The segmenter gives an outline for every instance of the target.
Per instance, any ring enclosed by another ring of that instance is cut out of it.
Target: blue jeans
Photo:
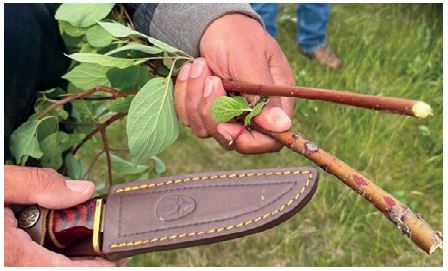
[[[297,11],[297,31],[296,35],[297,41],[303,52],[307,54],[312,52],[326,45],[326,33],[330,10],[330,4],[299,4]],[[261,16],[265,24],[267,32],[275,38],[277,35],[276,17],[279,9],[279,4],[265,4],[256,3],[251,4],[252,8]]]

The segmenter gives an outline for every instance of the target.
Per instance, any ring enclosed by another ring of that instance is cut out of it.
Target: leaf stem
[[[39,119],[43,117],[49,113],[56,108],[64,105],[65,104],[77,99],[82,99],[87,96],[93,94],[97,92],[104,92],[112,94],[111,98],[115,99],[119,97],[125,97],[130,95],[130,94],[123,92],[121,92],[116,89],[110,87],[99,85],[94,88],[88,89],[69,96],[61,100],[55,100],[52,105],[38,115],[37,118]]]
[[[106,131],[106,127],[108,126],[105,126],[101,128],[100,131],[102,137],[103,145],[103,151],[105,152],[106,156],[107,165],[108,171],[108,187],[109,189],[112,185],[112,168],[110,152],[109,145],[108,137]]]
[[[72,152],[74,154],[76,154],[81,147],[96,134],[110,125],[114,122],[126,116],[126,114],[122,113],[118,113],[116,114],[104,122],[97,125],[97,126],[94,130],[84,137],[82,141],[77,145],[74,148]]]
[[[101,156],[101,155],[104,151],[105,150],[101,150],[95,157],[91,164],[89,166],[87,170],[80,179],[85,180],[90,172]]]

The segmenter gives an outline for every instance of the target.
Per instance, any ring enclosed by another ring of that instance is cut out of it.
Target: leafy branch
[[[157,156],[178,138],[178,124],[173,104],[173,83],[171,78],[178,72],[176,64],[180,60],[189,61],[193,58],[186,53],[163,42],[136,31],[133,23],[123,4],[62,4],[57,11],[55,17],[59,22],[61,34],[69,51],[67,56],[73,60],[70,70],[63,76],[69,83],[66,89],[59,88],[41,92],[35,107],[35,113],[11,135],[11,152],[15,158],[17,164],[24,165],[31,159],[43,166],[60,169],[72,178],[85,178],[103,156],[106,161],[109,186],[113,181],[113,173],[140,178],[147,178],[151,175],[163,173],[165,166]],[[107,128],[119,120],[125,120],[129,146],[114,148]],[[79,152],[89,141],[88,152],[98,148],[91,163],[87,166],[80,158]],[[118,150],[127,150],[123,154],[129,153],[132,163],[114,154]],[[95,143],[97,134],[101,136],[101,146]],[[151,160],[154,167],[146,165]]]

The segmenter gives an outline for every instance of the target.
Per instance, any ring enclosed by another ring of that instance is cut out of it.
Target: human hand
[[[116,263],[108,261],[104,258],[86,259],[81,258],[71,259],[63,255],[48,250],[33,241],[27,233],[21,229],[17,227],[17,221],[12,210],[7,206],[10,204],[25,204],[27,205],[36,204],[49,209],[59,209],[71,207],[81,203],[89,199],[94,191],[94,184],[88,181],[66,180],[53,169],[12,166],[4,166],[5,171],[4,194],[4,201],[5,205],[4,210],[4,256],[5,266],[102,266],[106,267],[115,266]]]
[[[197,136],[203,138],[211,136],[223,147],[227,149],[233,148],[240,153],[249,154],[254,154],[277,151],[283,146],[270,138],[258,132],[244,130],[242,134],[236,139],[243,125],[238,123],[217,123],[212,119],[210,108],[215,99],[226,94],[219,77],[232,80],[260,84],[295,85],[295,80],[287,60],[276,41],[270,36],[256,20],[241,14],[228,14],[214,21],[206,30],[200,42],[200,50],[202,57],[197,59],[192,63],[186,63],[177,77],[174,94],[176,110],[182,124],[189,126]],[[271,97],[268,103],[254,121],[263,128],[275,132],[287,131],[291,125],[291,117],[294,106],[294,98],[276,97]],[[234,140],[232,147],[227,143]],[[250,101],[255,97],[246,96]]]

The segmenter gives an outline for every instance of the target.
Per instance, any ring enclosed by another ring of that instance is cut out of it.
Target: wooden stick
[[[429,255],[437,248],[443,248],[443,241],[442,234],[433,230],[418,214],[416,214],[408,207],[402,203],[368,179],[346,164],[334,156],[317,147],[316,145],[299,134],[295,134],[289,131],[280,133],[276,133],[270,132],[258,126],[254,125],[252,127],[256,130],[273,138],[277,141],[286,146],[295,152],[301,154],[315,163],[329,173],[335,176],[352,189],[361,195],[371,203],[379,210],[416,244]]]
[[[222,80],[224,90],[231,91],[247,94],[266,96],[272,96],[295,97],[313,100],[319,100],[365,108],[381,111],[387,111],[392,113],[412,116],[423,119],[433,115],[431,107],[427,104],[421,101],[404,99],[393,97],[366,95],[345,91],[339,91],[316,88],[289,86],[263,85],[250,84],[241,82],[225,80]]]

